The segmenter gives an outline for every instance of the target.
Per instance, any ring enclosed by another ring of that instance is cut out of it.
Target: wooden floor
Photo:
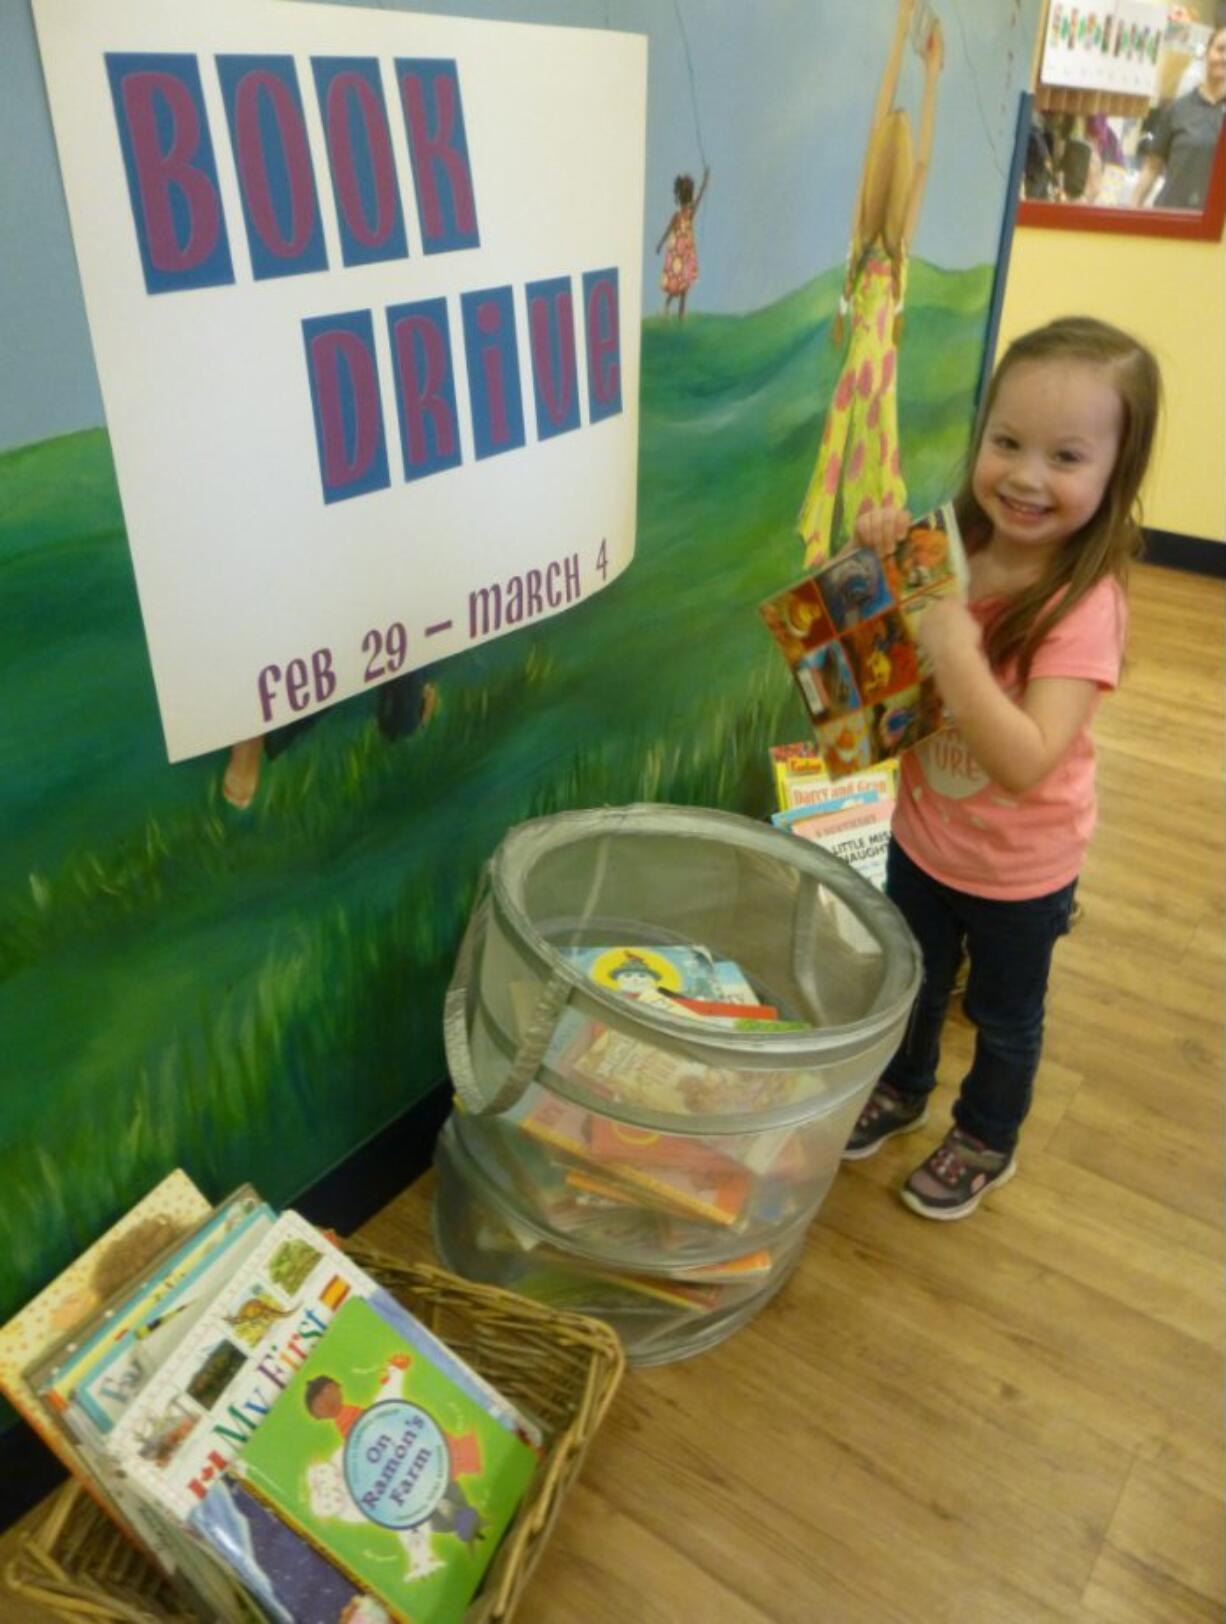
[[[929,1132],[844,1169],[819,1216],[798,1275],[755,1324],[699,1360],[629,1375],[563,1514],[519,1614],[521,1624],[1052,1624],[1183,1624],[1223,1617],[1223,583],[1145,567],[1134,581],[1134,638],[1125,686],[1099,713],[1101,823],[1083,883],[1084,921],[1058,952],[1037,1102],[1021,1143],[1019,1176],[967,1222],[940,1226],[909,1215],[892,1191],[940,1131],[972,1037],[960,1020],[950,1022],[938,1118]],[[375,1218],[364,1233],[385,1246],[427,1252],[428,1179]],[[0,1603],[4,1624],[38,1617]]]

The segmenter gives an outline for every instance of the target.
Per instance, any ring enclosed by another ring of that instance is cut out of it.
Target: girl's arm
[[[696,214],[699,205],[706,191],[710,173],[709,165],[704,165],[703,177],[698,191],[693,202],[693,210]]]
[[[675,213],[671,216],[667,227],[656,246],[655,252],[659,253],[675,227],[677,219],[677,214]]]
[[[998,685],[982,649],[980,625],[963,605],[949,598],[928,608],[918,627],[918,640],[932,661],[940,695],[978,763],[998,787],[1011,794],[1023,794],[1041,782],[1059,762],[1089,717],[1098,689],[1093,681],[1076,678],[1039,678],[1028,684],[1020,703],[1010,698]]]
[[[943,37],[939,21],[934,20],[925,49],[925,77],[917,158],[903,226],[903,245],[908,251],[917,224],[930,169],[934,130],[937,81],[944,64]]]

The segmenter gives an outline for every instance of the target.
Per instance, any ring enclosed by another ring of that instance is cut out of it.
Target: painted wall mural
[[[227,748],[168,765],[109,442],[89,350],[28,9],[8,6],[0,27],[0,107],[21,124],[27,161],[0,179],[4,217],[25,222],[17,253],[0,265],[0,351],[17,358],[0,384],[0,659],[7,702],[0,720],[0,1014],[6,1082],[0,1098],[0,1317],[4,1317],[170,1166],[181,1163],[213,1198],[250,1176],[275,1203],[290,1200],[442,1079],[441,1001],[480,865],[512,822],[558,808],[646,800],[709,804],[761,816],[769,807],[766,745],[803,736],[805,717],[754,607],[844,537],[865,497],[930,507],[951,489],[972,423],[1017,113],[1037,27],[1037,0],[671,0],[471,0],[417,11],[641,32],[649,41],[635,560],[597,596],[435,665],[427,676],[349,700],[271,738],[252,760]]]

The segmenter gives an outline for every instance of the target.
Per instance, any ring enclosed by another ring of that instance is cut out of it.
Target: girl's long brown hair
[[[1020,682],[1025,685],[1036,650],[1053,629],[1101,579],[1111,574],[1124,585],[1131,560],[1140,552],[1143,540],[1140,489],[1153,447],[1161,399],[1161,381],[1157,363],[1147,348],[1125,332],[1091,317],[1066,317],[1021,336],[1010,345],[995,372],[979,416],[965,476],[953,503],[968,551],[975,552],[989,544],[992,524],[973,494],[972,475],[987,424],[1004,379],[1019,363],[1050,361],[1075,362],[1102,367],[1118,393],[1122,417],[1118,453],[1101,502],[1092,518],[1064,542],[1040,580],[1008,600],[985,628],[985,649],[991,665],[998,670],[1015,658]]]

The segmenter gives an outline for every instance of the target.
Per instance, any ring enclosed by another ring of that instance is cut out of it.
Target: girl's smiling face
[[[1122,408],[1118,393],[1106,368],[1086,361],[1020,361],[1003,377],[985,428],[972,475],[972,492],[992,524],[993,542],[1037,552],[1057,547],[1095,516],[1110,479],[1120,446]]]

